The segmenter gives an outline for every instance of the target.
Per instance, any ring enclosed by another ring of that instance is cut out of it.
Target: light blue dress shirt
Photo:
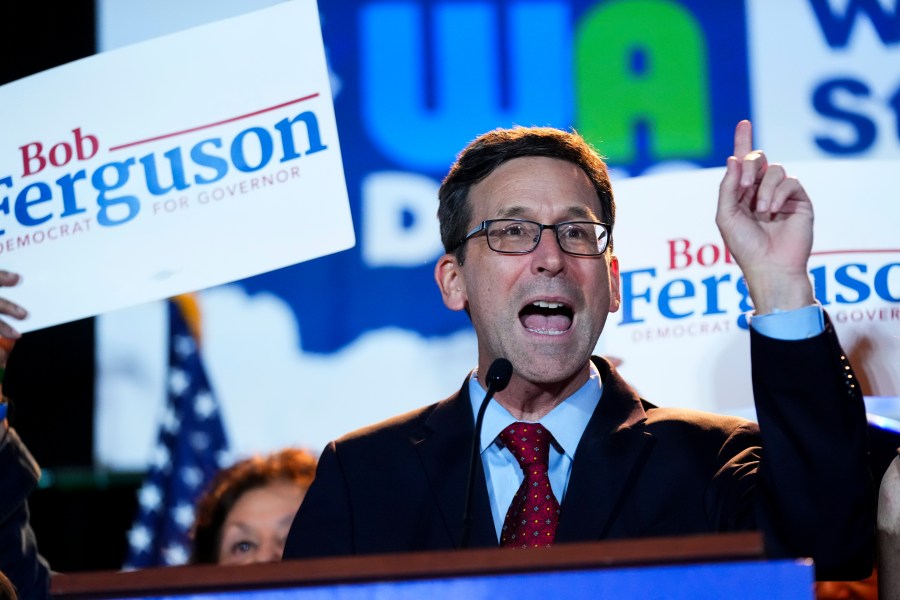
[[[571,396],[557,406],[540,421],[553,436],[549,457],[549,476],[552,489],[560,505],[564,501],[576,449],[589,421],[601,398],[603,383],[595,366],[591,362],[589,380]],[[498,543],[508,507],[525,476],[513,456],[497,438],[502,429],[517,420],[493,398],[486,408],[480,440],[480,450]],[[751,326],[759,333],[776,339],[787,340],[805,339],[820,334],[824,329],[823,312],[819,304],[799,309],[750,317]],[[476,370],[469,379],[469,393],[473,411],[473,420],[479,409],[486,392],[478,380]]]

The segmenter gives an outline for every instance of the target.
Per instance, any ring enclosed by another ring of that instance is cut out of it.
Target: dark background
[[[93,458],[94,360],[94,319],[88,319],[31,333],[18,342],[9,362],[2,390],[11,400],[10,422],[20,434],[44,470],[41,486],[31,497],[32,522],[42,553],[56,571],[120,569],[126,548],[126,533],[136,508],[135,491],[140,482],[140,475],[109,476],[94,471]],[[0,3],[0,85],[95,53],[95,10],[93,0],[35,1],[14,0]]]

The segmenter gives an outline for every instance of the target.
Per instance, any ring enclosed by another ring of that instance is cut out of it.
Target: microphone
[[[480,438],[484,415],[487,405],[496,393],[506,388],[513,374],[513,367],[509,360],[502,358],[497,358],[491,364],[485,377],[485,382],[487,386],[487,391],[478,411],[475,423],[474,435],[471,448],[471,456],[466,491],[466,502],[463,517],[463,530],[459,547],[460,549],[468,547],[472,523],[472,506],[474,502],[474,483],[477,466],[480,456]]]

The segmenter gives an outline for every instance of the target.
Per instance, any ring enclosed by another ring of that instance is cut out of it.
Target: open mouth
[[[572,326],[573,312],[569,306],[559,302],[539,300],[531,303],[522,308],[519,314],[520,321],[525,328],[532,332],[549,335],[559,335],[564,333]]]

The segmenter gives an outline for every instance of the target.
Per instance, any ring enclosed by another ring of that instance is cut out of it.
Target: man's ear
[[[609,273],[610,299],[609,312],[615,312],[619,309],[621,301],[620,292],[620,273],[618,260],[616,256],[611,254],[609,260]]]
[[[467,305],[467,295],[465,289],[465,282],[461,267],[454,254],[444,254],[437,262],[434,273],[436,282],[440,290],[444,304],[451,310],[458,311],[466,309]]]

